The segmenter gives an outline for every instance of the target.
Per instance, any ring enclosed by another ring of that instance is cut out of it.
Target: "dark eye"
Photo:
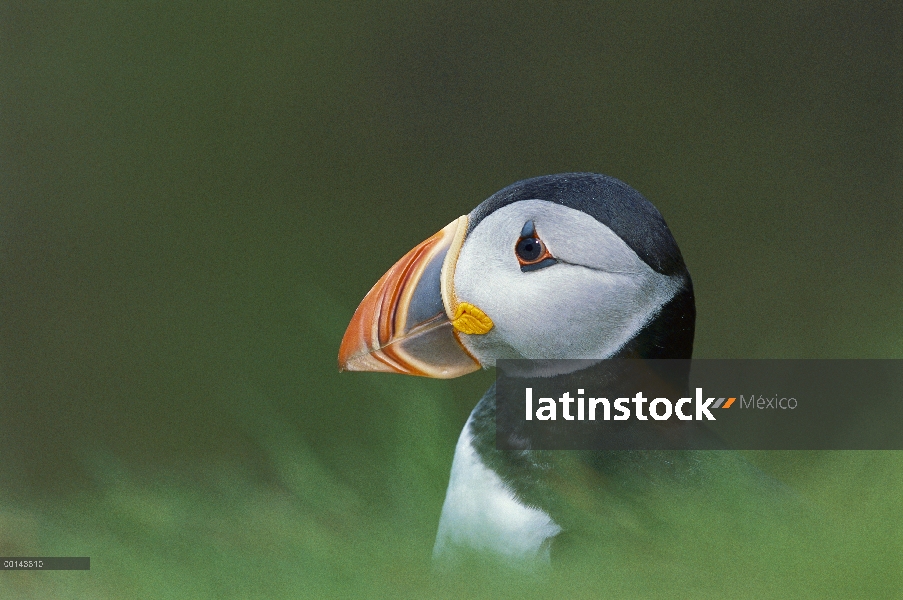
[[[535,228],[534,222],[530,219],[524,226],[521,232],[521,235],[515,247],[515,252],[522,272],[535,271],[556,264],[558,261],[553,257],[539,237]]]
[[[531,263],[543,255],[545,249],[543,243],[538,238],[531,237],[520,239],[516,247],[516,253],[520,260],[527,263]]]

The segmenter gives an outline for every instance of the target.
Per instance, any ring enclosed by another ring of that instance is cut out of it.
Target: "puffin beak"
[[[466,236],[468,217],[462,216],[410,251],[382,276],[359,305],[342,339],[338,357],[340,370],[390,372],[438,378],[454,378],[477,370],[482,366],[460,342],[460,333],[478,334],[487,332],[492,326],[491,320],[476,307],[456,300],[453,289],[454,273],[459,252]]]

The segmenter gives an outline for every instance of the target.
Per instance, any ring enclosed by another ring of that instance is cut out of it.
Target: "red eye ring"
[[[521,267],[522,271],[526,271],[533,270],[554,264],[557,262],[548,250],[546,246],[538,236],[534,235],[527,237],[521,237],[515,246],[515,254]]]
[[[545,255],[548,255],[548,251],[543,243],[539,238],[530,236],[519,239],[515,247],[515,252],[521,265],[528,264],[534,264],[543,259]]]

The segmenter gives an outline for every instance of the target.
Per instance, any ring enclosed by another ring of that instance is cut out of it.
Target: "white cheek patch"
[[[597,359],[611,356],[640,331],[684,285],[682,278],[665,276],[653,270],[609,228],[581,211],[542,200],[525,200],[508,205],[487,216],[465,240],[456,265],[454,283],[457,298],[477,305],[493,320],[495,327],[487,335],[475,336],[461,335],[462,342],[485,366],[494,365],[497,358],[575,358]],[[533,219],[537,234],[559,263],[536,271],[522,272],[514,251],[522,226]]]

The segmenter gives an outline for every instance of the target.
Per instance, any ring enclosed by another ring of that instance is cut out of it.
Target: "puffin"
[[[636,190],[614,177],[592,173],[566,173],[525,179],[502,189],[407,253],[382,276],[360,303],[342,339],[338,356],[340,370],[385,372],[437,378],[455,378],[509,359],[582,359],[590,362],[613,358],[688,359],[692,356],[696,311],[691,277],[677,244],[660,212]],[[695,498],[706,496],[698,491],[713,480],[712,472],[731,471],[728,482],[761,480],[744,461],[703,450],[579,451],[501,450],[496,447],[495,384],[478,401],[458,438],[433,550],[434,564],[452,564],[464,557],[488,558],[517,568],[540,569],[571,547],[592,547],[593,540],[622,534],[625,512],[642,511],[638,497],[666,486],[686,490]]]

